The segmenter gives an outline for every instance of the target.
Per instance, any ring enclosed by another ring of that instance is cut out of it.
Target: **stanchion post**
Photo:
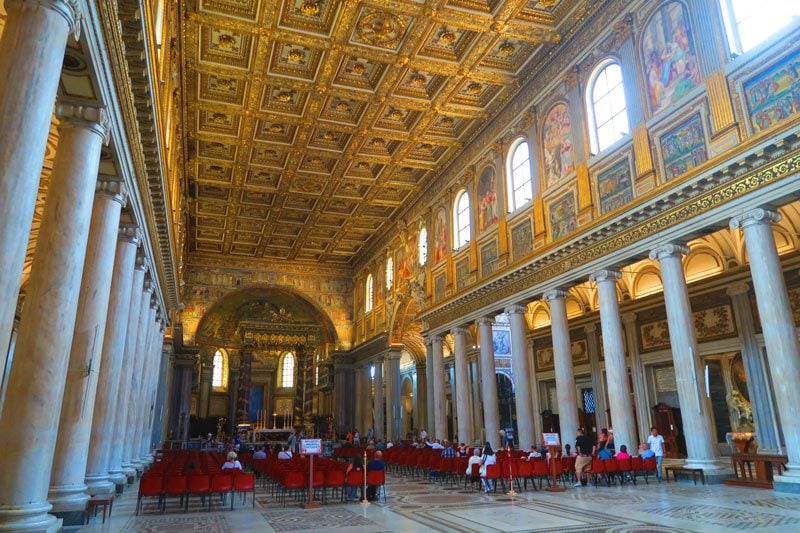
[[[363,505],[369,505],[370,503],[367,498],[367,454],[365,448],[363,455],[363,463],[364,467],[363,470],[364,474],[363,481],[363,487],[362,498],[360,503]]]

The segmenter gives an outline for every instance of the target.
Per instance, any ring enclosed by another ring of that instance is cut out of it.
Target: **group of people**
[[[630,459],[631,457],[626,445],[622,444],[616,454],[613,434],[603,427],[596,442],[592,441],[583,428],[579,428],[576,435],[575,448],[573,453],[568,443],[563,450],[565,455],[575,457],[575,469],[577,481],[574,487],[583,487],[590,485],[588,481],[588,475],[594,457],[601,460],[614,458],[619,459]],[[657,466],[655,475],[660,482],[662,478],[662,467],[664,455],[664,437],[658,433],[657,427],[652,427],[646,442],[641,444],[639,456],[643,459],[655,457]]]

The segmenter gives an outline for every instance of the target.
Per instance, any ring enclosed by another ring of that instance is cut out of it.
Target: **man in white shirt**
[[[664,455],[664,439],[658,432],[656,427],[651,427],[651,436],[648,436],[647,441],[649,448],[655,455],[657,466],[656,475],[658,480],[661,481],[662,477],[662,466]]]
[[[424,441],[426,441],[428,437],[428,434],[424,428],[421,428],[420,431],[420,438]]]

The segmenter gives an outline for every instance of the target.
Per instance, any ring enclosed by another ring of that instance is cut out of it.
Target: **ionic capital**
[[[433,341],[431,336],[429,335],[427,335],[422,338],[424,338],[424,342],[426,346],[432,346]]]
[[[597,324],[595,323],[589,323],[584,326],[584,331],[587,333],[593,333],[597,331]]]
[[[740,215],[736,216],[731,219],[729,225],[730,229],[734,229],[744,228],[752,225],[761,224],[769,225],[777,223],[782,219],[782,215],[776,211],[772,211],[762,208],[757,208]]]
[[[142,254],[137,254],[136,259],[135,269],[140,271],[147,272],[149,267],[147,257]]]
[[[619,271],[611,270],[600,270],[590,275],[589,281],[596,283],[606,281],[610,281],[615,282],[620,279],[621,279],[622,275]]]
[[[462,326],[456,326],[451,329],[451,334],[452,334],[454,338],[458,336],[465,336],[467,332],[466,328]]]
[[[520,314],[524,315],[527,311],[527,306],[520,304],[513,304],[505,307],[505,313],[509,315],[516,314]]]
[[[679,257],[689,254],[690,250],[684,243],[668,243],[653,249],[649,254],[649,258],[652,260],[660,260],[671,257]]]
[[[637,318],[637,317],[636,313],[632,312],[626,312],[628,313],[623,313],[621,316],[622,322],[627,325],[634,324]]]
[[[127,242],[134,245],[136,248],[139,245],[141,238],[137,225],[125,225],[121,225],[118,230],[118,240],[121,241]],[[137,259],[137,265],[138,263],[138,257]]]
[[[69,101],[59,101],[56,106],[56,115],[60,122],[62,128],[67,126],[84,128],[94,132],[102,138],[104,144],[108,144],[109,140],[110,130],[108,115],[107,111],[105,107],[92,106],[81,103],[73,103]]]
[[[54,11],[63,17],[66,21],[70,31],[74,36],[77,41],[80,36],[80,24],[82,17],[82,13],[80,9],[79,0],[5,0],[5,7],[7,11],[26,4],[39,6]]]
[[[128,194],[127,187],[123,181],[116,177],[100,175],[96,184],[95,195],[98,196],[107,196],[113,201],[118,202],[122,207],[126,206]]]
[[[155,311],[158,312],[159,308],[157,296],[156,295],[154,291],[151,295],[150,302],[150,309]],[[155,288],[155,284],[153,284],[153,289]]]
[[[728,286],[726,290],[726,294],[731,297],[743,294],[749,293],[750,287],[747,283],[743,282],[737,282]]]
[[[432,345],[433,344],[438,343],[441,345],[442,341],[443,343],[443,339],[442,335],[438,334],[434,335],[433,335],[430,337]]]
[[[542,299],[546,301],[550,301],[562,299],[565,300],[569,295],[568,291],[560,289],[552,289],[545,292],[543,295]]]
[[[487,325],[490,327],[495,324],[495,319],[491,317],[481,317],[476,320],[476,324],[480,327],[481,326]]]
[[[153,281],[149,279],[146,279],[143,284],[143,293],[148,293],[152,294],[154,287],[155,286]]]

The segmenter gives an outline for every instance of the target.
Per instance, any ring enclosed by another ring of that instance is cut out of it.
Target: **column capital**
[[[111,200],[117,202],[123,207],[126,205],[128,197],[127,185],[119,178],[111,176],[100,175],[96,184],[95,193],[96,196],[104,195],[110,197]]]
[[[622,275],[619,271],[606,269],[602,269],[590,275],[589,280],[595,283],[606,281],[610,281],[615,282],[620,279],[621,279]]]
[[[569,295],[568,291],[561,289],[552,289],[543,293],[542,299],[546,301],[551,301],[559,299],[566,299]]]
[[[150,305],[150,309],[155,311],[158,312],[159,310],[159,306],[157,298],[155,294],[155,292],[154,291],[151,295]]]
[[[679,242],[669,243],[657,247],[651,250],[648,257],[652,260],[660,260],[669,257],[680,257],[687,254],[691,251],[684,243]]]
[[[729,296],[736,296],[742,294],[746,294],[750,292],[750,287],[747,283],[743,282],[737,282],[728,286],[725,293]]]
[[[587,333],[593,333],[597,331],[597,324],[595,323],[589,323],[584,326],[584,331]]]
[[[621,318],[622,322],[627,325],[635,323],[637,317],[636,313],[632,312],[622,313]]]
[[[68,100],[64,100],[57,103],[56,108],[56,115],[60,122],[60,127],[70,126],[73,127],[81,127],[92,131],[98,134],[103,140],[103,144],[108,144],[110,133],[108,114],[106,108],[102,106],[93,106],[82,103],[74,102]]]
[[[736,216],[735,216],[730,220],[729,227],[733,230],[757,224],[764,224],[769,225],[777,223],[782,219],[782,215],[776,211],[772,211],[762,208],[757,208]]]
[[[422,338],[424,339],[424,344],[427,346],[431,346],[433,342],[432,336],[428,335],[426,335]]]
[[[77,41],[80,36],[80,24],[82,17],[83,19],[79,4],[79,0],[5,0],[6,11],[14,7],[26,4],[34,4],[54,11],[63,17],[66,21],[72,34]]]
[[[137,247],[141,240],[141,236],[139,232],[138,227],[135,225],[124,224],[119,227],[118,232],[118,240],[130,243]]]
[[[431,343],[439,342],[439,343],[443,342],[443,336],[440,334],[435,334],[437,335],[433,335],[429,338],[431,339]]]
[[[505,308],[504,312],[507,314],[522,314],[524,315],[527,311],[527,307],[523,304],[511,304]]]
[[[135,269],[140,271],[147,272],[148,268],[148,261],[146,256],[142,254],[137,254],[136,258]]]
[[[481,317],[476,320],[476,324],[479,326],[485,325],[489,325],[490,326],[495,324],[495,319],[491,317]]]
[[[154,289],[154,283],[153,281],[149,279],[145,279],[143,285],[143,293],[152,293]]]
[[[453,336],[466,334],[467,331],[465,327],[461,326],[456,326],[451,329],[451,333]]]

